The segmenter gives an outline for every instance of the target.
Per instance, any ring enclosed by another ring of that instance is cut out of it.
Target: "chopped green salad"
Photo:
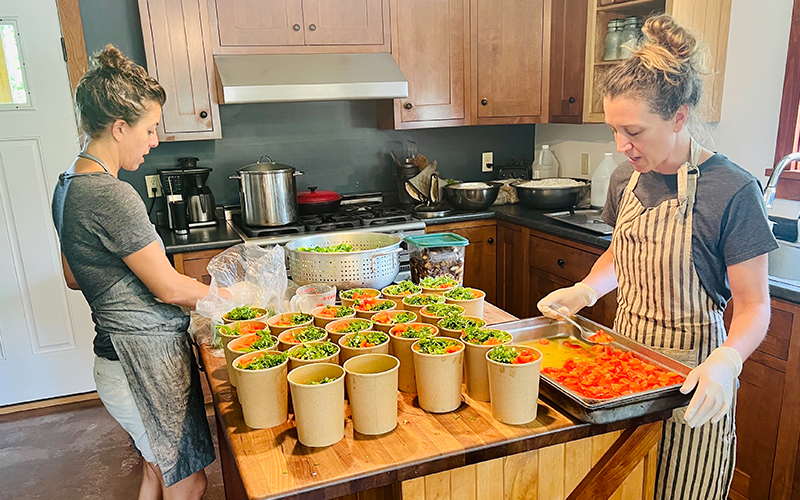
[[[462,337],[463,340],[472,344],[483,345],[487,345],[504,343],[509,341],[513,338],[508,332],[495,329],[481,329],[473,327],[467,329]]]
[[[357,333],[350,336],[345,343],[347,347],[354,348],[365,348],[374,347],[388,341],[389,336],[382,332],[377,332],[369,331],[371,332]]]
[[[431,294],[426,294],[421,294],[407,297],[403,300],[407,303],[406,304],[418,306],[422,306],[436,304],[445,302],[445,297],[441,295]]]
[[[418,352],[426,354],[437,355],[442,355],[452,353],[457,351],[461,348],[457,341],[451,339],[436,337],[427,337],[419,340],[418,343]]]
[[[337,353],[339,349],[336,345],[330,342],[321,342],[323,343],[303,344],[290,350],[291,357],[302,360],[313,360],[325,358],[333,355]]]
[[[375,321],[384,324],[388,324],[392,325],[400,323],[405,323],[416,320],[414,313],[407,311],[401,311],[394,314],[386,313],[386,321],[381,321],[385,318],[378,316],[373,316],[373,321]]]
[[[438,325],[445,329],[456,330],[462,330],[473,327],[479,328],[485,325],[486,322],[482,320],[478,320],[467,318],[460,314],[451,314],[445,316],[443,319],[439,321]]]
[[[376,311],[387,310],[391,309],[397,305],[393,301],[389,300],[376,301],[376,299],[364,299],[362,300],[355,300],[354,305],[358,307],[362,311]]]
[[[496,362],[501,363],[511,364],[518,356],[518,352],[514,349],[510,347],[504,345],[500,345],[495,347],[489,351],[488,358]]]
[[[441,288],[449,286],[454,286],[458,285],[458,281],[457,281],[451,276],[447,274],[435,277],[429,276],[424,278],[420,280],[420,286],[427,288]]]
[[[421,287],[408,280],[404,280],[396,284],[387,286],[384,290],[386,294],[393,295],[408,295],[415,294],[421,292]]]
[[[328,383],[333,382],[337,380],[337,378],[327,377],[323,377],[322,379],[314,381],[307,382],[306,385],[319,385]]]
[[[287,360],[287,355],[284,353],[271,354],[265,353],[267,354],[252,358],[244,367],[240,362],[239,368],[247,370],[256,370],[272,368],[280,365]]]
[[[245,306],[237,307],[227,313],[224,317],[229,320],[237,321],[242,320],[249,320],[258,317],[263,314],[256,308],[250,307],[252,306]]]
[[[353,320],[348,323],[342,328],[334,331],[337,333],[350,333],[362,331],[367,329],[371,327],[371,322],[367,320]]]
[[[464,309],[460,306],[449,304],[440,303],[436,304],[429,305],[424,308],[424,312],[429,315],[437,316],[438,317],[442,317],[453,314],[460,314]]]
[[[348,243],[341,243],[341,244],[325,246],[301,247],[297,249],[300,251],[308,252],[325,253],[335,253],[352,252],[354,249],[353,245]]]
[[[434,336],[434,331],[432,327],[428,325],[416,324],[410,324],[400,331],[395,330],[394,333],[403,338],[416,338],[418,339],[426,337],[430,337]]]
[[[368,290],[360,288],[355,288],[351,289],[345,290],[339,292],[339,294],[340,298],[349,299],[353,298],[353,295],[357,293],[361,294],[361,295],[365,294],[369,291]]]
[[[274,336],[268,334],[264,335],[260,330],[259,335],[260,338],[251,344],[245,349],[241,352],[251,352],[259,350],[264,350],[269,349],[273,347],[278,344],[278,339]]]
[[[304,328],[298,332],[295,332],[293,336],[296,341],[303,343],[307,342],[311,342],[322,338],[326,335],[326,331],[322,328],[314,326],[309,326]]]
[[[445,297],[449,298],[453,300],[472,300],[476,298],[479,294],[477,290],[467,287],[457,287],[444,293]]]

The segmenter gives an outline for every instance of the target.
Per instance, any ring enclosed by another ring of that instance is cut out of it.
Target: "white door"
[[[80,292],[68,290],[62,275],[59,244],[52,220],[50,205],[52,193],[59,173],[67,169],[78,151],[78,137],[66,64],[62,52],[60,28],[55,0],[0,0],[0,36],[3,42],[0,63],[0,406],[95,390],[92,374],[93,355],[92,350],[93,328],[88,307]]]

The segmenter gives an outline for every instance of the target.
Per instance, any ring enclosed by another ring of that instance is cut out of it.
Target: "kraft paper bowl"
[[[507,346],[516,350],[529,349],[534,353],[535,360],[529,363],[521,364],[515,364],[499,363],[489,358],[489,352],[486,353],[492,416],[498,421],[508,424],[524,424],[532,421],[537,418],[540,373],[542,356],[541,352],[530,347],[511,344]]]
[[[226,366],[231,384],[235,387],[237,386],[236,372],[232,366],[233,360],[245,353],[252,352],[256,352],[249,349],[249,345],[254,341],[259,339],[261,335],[257,333],[253,333],[233,338],[233,339],[224,345],[224,349],[226,360]],[[277,349],[278,339],[270,334],[273,341],[273,345],[265,350],[273,350]]]
[[[460,340],[451,339],[462,347],[456,352],[439,355],[426,354],[417,351],[418,341],[413,344],[411,351],[413,356],[418,398],[420,407],[424,410],[434,413],[444,413],[456,410],[461,405],[462,399],[461,393],[463,368],[464,346]]]
[[[387,354],[389,353],[389,339],[382,343],[372,347],[358,348],[348,347],[346,344],[349,339],[357,333],[348,333],[339,340],[339,345],[341,349],[341,353],[340,358],[342,363],[344,363],[351,358],[361,355],[374,353]]]
[[[237,357],[233,362],[233,367],[237,374],[237,395],[242,408],[245,424],[256,429],[273,427],[284,423],[288,417],[288,400],[287,377],[288,359],[276,367],[260,370],[246,370],[239,367],[242,361],[249,361],[266,353],[273,354],[280,354],[280,351],[272,350],[268,351],[258,351]]]
[[[391,352],[400,362],[400,366],[398,370],[398,389],[403,392],[412,393],[417,393],[416,379],[414,369],[414,359],[411,350],[411,346],[419,339],[401,337],[395,332],[394,327],[389,331]],[[407,323],[407,325],[413,324],[431,327],[434,332],[435,337],[439,332],[437,327],[422,323]]]
[[[298,437],[301,444],[310,447],[324,447],[334,444],[343,438],[345,426],[344,369],[339,365],[328,363],[316,363],[298,367],[289,373],[287,378],[290,385]],[[307,385],[311,382],[320,380],[325,377],[336,378],[333,382],[315,385]]]
[[[458,305],[465,309],[464,315],[475,316],[483,319],[484,315],[484,307],[486,294],[484,291],[472,288],[475,292],[479,292],[479,296],[475,298],[467,300],[463,300],[451,299],[445,295],[446,303]]]
[[[396,427],[398,410],[397,399],[397,386],[399,362],[395,357],[385,354],[373,354],[361,355],[347,360],[343,366],[346,373],[346,385],[352,413],[353,427],[356,432],[368,435],[377,435],[389,432]]]

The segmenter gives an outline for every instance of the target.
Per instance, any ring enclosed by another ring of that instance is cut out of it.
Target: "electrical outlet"
[[[148,198],[158,197],[162,196],[162,188],[159,176],[157,175],[150,175],[145,177],[146,186]],[[155,188],[155,194],[154,190]]]
[[[493,152],[482,152],[482,167],[481,172],[493,172]]]
[[[589,173],[590,158],[590,154],[588,153],[582,153],[581,156],[581,174],[584,175],[588,175]]]

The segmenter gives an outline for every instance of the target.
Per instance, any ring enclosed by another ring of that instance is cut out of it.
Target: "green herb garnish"
[[[272,368],[280,365],[287,360],[287,355],[284,353],[271,354],[267,353],[263,355],[253,358],[247,365],[243,366],[239,365],[239,368],[247,370],[256,370]]]
[[[301,247],[297,249],[300,251],[308,252],[325,253],[352,252],[355,246],[348,243],[341,243],[341,244],[325,246]]]
[[[496,339],[496,343],[504,343],[509,341],[513,338],[508,332],[495,329],[481,329],[474,327],[467,329],[463,335],[462,340],[477,345],[485,345],[492,339]]]
[[[237,307],[227,313],[225,316],[226,319],[236,321],[253,319],[259,316],[260,312],[256,309],[250,306],[245,306]]]
[[[429,305],[423,308],[423,312],[433,316],[442,317],[453,314],[460,314],[464,309],[460,306],[450,304],[441,303]]]
[[[339,330],[336,330],[336,333],[349,333],[358,332],[370,328],[370,322],[366,320],[353,320],[345,325],[345,327]]]
[[[418,306],[431,305],[433,304],[444,303],[446,299],[444,296],[435,294],[426,294],[422,293],[424,294],[415,295],[404,298],[406,304]]]
[[[438,325],[443,328],[451,330],[463,330],[474,327],[480,328],[486,324],[486,322],[482,320],[478,320],[467,318],[460,314],[449,314],[439,321]]]
[[[337,310],[335,316],[335,317],[340,318],[348,316],[354,314],[354,309],[348,306],[340,306]]]
[[[510,347],[504,345],[500,345],[495,347],[489,351],[488,358],[496,362],[510,364],[518,357],[518,352],[514,349]]]
[[[422,291],[421,287],[408,280],[405,280],[393,285],[387,286],[384,290],[386,294],[395,295],[407,295],[414,294],[418,293]]]
[[[444,292],[444,296],[453,300],[472,300],[476,298],[476,290],[466,287],[457,287],[445,293]]]
[[[319,385],[328,383],[333,382],[337,380],[337,378],[325,377],[322,378],[322,379],[315,381],[308,382],[306,385]]]
[[[368,292],[368,290],[359,288],[355,288],[347,290],[341,291],[340,290],[339,296],[340,294],[340,298],[348,299],[352,298],[354,294],[359,293],[363,294],[367,292]]]
[[[416,319],[414,314],[409,311],[402,311],[395,314],[387,313],[388,321],[379,323],[393,325],[400,323],[404,323],[412,321]],[[373,317],[373,321],[375,321],[375,317]]]
[[[419,346],[418,352],[426,354],[437,355],[443,355],[455,352],[460,348],[459,344],[455,340],[436,337],[428,337],[420,339],[418,342]]]
[[[298,342],[303,343],[310,342],[321,339],[326,335],[326,331],[322,328],[310,325],[297,332],[294,333],[293,338]]]
[[[403,338],[417,338],[417,339],[434,336],[434,332],[431,326],[417,324],[413,324],[408,326],[398,335]]]
[[[338,352],[338,347],[334,344],[330,342],[323,342],[321,343],[305,344],[291,349],[290,355],[294,358],[304,360],[313,360],[325,358],[333,355]]]
[[[372,303],[368,302],[376,299],[364,299],[362,300],[355,300],[354,304],[359,307],[360,310],[365,311],[377,311],[386,310],[390,309],[395,306],[394,302],[390,300],[383,300],[379,302]]]
[[[269,334],[264,335],[264,329],[256,333],[259,333],[260,338],[251,344],[250,346],[243,350],[238,352],[253,352],[253,351],[269,349],[277,345],[278,341],[276,337]]]
[[[388,341],[388,336],[382,332],[366,332],[364,333],[355,333],[348,338],[346,342],[346,346],[352,348],[365,348],[374,347]]]
[[[435,277],[429,276],[424,278],[420,280],[420,286],[427,288],[440,288],[444,286],[455,286],[459,283],[449,274],[439,276]]]

